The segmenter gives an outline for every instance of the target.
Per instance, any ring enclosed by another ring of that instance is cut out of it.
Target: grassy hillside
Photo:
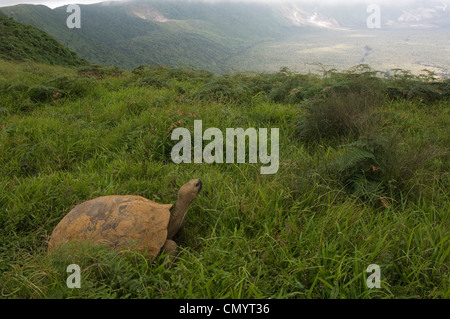
[[[3,59],[23,61],[33,61],[42,63],[62,65],[78,65],[87,64],[87,62],[65,47],[49,35],[33,26],[29,25],[25,25],[5,16],[0,11],[0,58]]]
[[[190,65],[215,71],[226,71],[229,67],[225,63],[232,55],[254,45],[280,36],[287,27],[268,6],[253,4],[240,4],[220,3],[212,5],[194,2],[152,1],[133,1],[121,3],[81,5],[81,29],[68,29],[65,22],[69,15],[66,11],[66,6],[57,8],[53,10],[45,6],[19,5],[0,9],[6,14],[23,23],[31,24],[47,32],[84,58],[92,62],[118,66],[130,69],[143,64],[166,65]],[[133,12],[146,12],[146,10],[157,10],[170,20],[166,22],[159,22],[138,18]]]
[[[224,298],[448,298],[450,185],[449,138],[450,82],[434,82],[432,74],[416,77],[400,70],[387,77],[379,77],[364,65],[344,73],[326,72],[323,77],[292,73],[287,68],[275,73],[216,75],[200,70],[141,67],[129,73],[115,68],[67,68],[30,63],[18,64],[0,60],[0,291],[2,298]],[[51,255],[46,252],[49,235],[60,219],[77,204],[98,196],[114,194],[136,194],[163,203],[174,203],[179,187],[193,177],[203,180],[202,192],[190,208],[184,232],[176,238],[181,248],[178,261],[168,269],[164,257],[150,262],[138,253],[120,253],[100,247],[68,248]],[[195,118],[203,121],[204,128],[280,128],[280,168],[275,175],[260,175],[260,164],[174,164],[169,156],[174,143],[170,138],[173,128],[186,127],[192,132]],[[366,288],[366,269],[371,263],[381,266],[381,289]],[[66,267],[73,262],[81,266],[81,289],[68,289]]]
[[[230,42],[230,37],[224,38],[212,30],[210,23],[193,20],[162,23],[141,19],[130,14],[133,4],[126,3],[124,4],[107,6],[97,5],[81,6],[82,18],[82,29],[68,29],[65,24],[68,15],[64,7],[53,10],[43,6],[22,5],[1,9],[8,15],[22,22],[32,24],[48,32],[60,41],[91,62],[122,66],[126,68],[131,68],[144,64],[163,64],[174,65],[181,64],[208,67],[217,71],[221,69],[218,65],[221,60],[225,59],[231,54],[233,47]]]

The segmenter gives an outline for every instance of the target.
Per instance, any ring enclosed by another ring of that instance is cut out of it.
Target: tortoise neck
[[[185,201],[183,201],[179,199],[176,203],[171,212],[169,221],[167,238],[170,239],[174,237],[175,235],[183,225],[185,220],[185,218],[189,205],[190,204]]]

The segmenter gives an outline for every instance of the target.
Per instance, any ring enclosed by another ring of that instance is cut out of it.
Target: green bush
[[[43,84],[46,86],[59,89],[64,92],[66,96],[72,97],[79,97],[86,96],[90,91],[94,85],[93,80],[84,78],[73,78],[66,76],[62,76],[54,79],[49,80]]]
[[[402,99],[415,100],[425,104],[430,104],[436,101],[443,100],[450,97],[450,83],[449,78],[443,81],[439,81],[432,72],[425,76],[422,75],[416,76],[407,71],[396,69],[394,69],[394,74],[387,76],[386,93],[389,98],[394,99]]]
[[[373,203],[386,205],[386,197],[399,200],[407,194],[412,197],[415,193],[410,191],[410,182],[418,171],[425,167],[433,159],[444,154],[428,143],[415,143],[408,141],[398,133],[392,133],[384,136],[378,135],[376,137],[362,136],[356,141],[340,146],[345,149],[345,153],[333,161],[330,166],[331,175],[340,182],[350,194]]]
[[[9,113],[8,109],[4,107],[0,107],[0,117],[7,116],[9,115]]]
[[[159,77],[151,76],[147,76],[149,77],[142,78],[138,81],[138,85],[143,86],[149,86],[154,87],[159,89],[163,88],[167,88],[171,86],[169,84],[166,80]]]
[[[29,86],[23,83],[17,83],[10,85],[7,89],[7,91],[12,92],[26,92],[29,88]]]
[[[374,201],[387,196],[386,188],[382,181],[382,172],[380,168],[379,156],[385,151],[376,142],[366,137],[362,137],[351,143],[340,146],[346,149],[344,154],[331,163],[331,169],[335,179],[339,180],[348,192],[353,195],[373,203]]]
[[[278,103],[287,102],[288,102],[293,90],[301,91],[297,89],[303,85],[301,84],[303,84],[301,80],[295,77],[290,76],[278,86],[273,88],[270,92],[268,96],[271,100]],[[300,99],[301,101],[301,95],[300,97],[299,101]]]
[[[31,87],[30,87],[28,91],[28,94],[30,98],[33,102],[48,102],[56,98],[64,97],[65,93],[64,91],[57,88],[45,86],[43,85],[36,85]]]
[[[297,123],[297,130],[300,140],[306,143],[316,142],[322,139],[340,139],[346,137],[358,138],[360,134],[368,128],[372,120],[373,110],[383,102],[377,101],[366,95],[354,92],[347,94],[333,93],[324,99],[315,99],[309,104],[302,106],[307,113],[301,115],[300,119]]]
[[[124,71],[118,67],[114,66],[92,65],[88,65],[90,66],[85,66],[78,68],[78,75],[82,77],[95,78],[99,78],[99,79],[103,78],[107,76],[112,77],[118,77],[122,75]]]
[[[217,102],[220,103],[235,103],[239,104],[246,103],[250,103],[252,95],[250,88],[246,84],[239,82],[234,81],[230,78],[226,77],[220,77],[205,84],[196,92],[191,95],[194,99]]]
[[[408,91],[407,96],[408,99],[416,99],[426,104],[428,104],[438,100],[442,98],[442,91],[441,93],[436,85],[418,84],[418,85],[413,87]]]

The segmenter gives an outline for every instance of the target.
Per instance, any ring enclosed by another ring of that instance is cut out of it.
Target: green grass
[[[302,140],[298,123],[318,120],[308,116],[304,106],[330,105],[329,95],[337,99],[349,89],[355,94],[367,94],[367,88],[383,93],[387,84],[407,89],[425,84],[416,79],[385,80],[377,87],[363,75],[335,74],[327,78],[294,74],[284,70],[271,74],[239,74],[220,76],[190,69],[150,68],[126,72],[107,73],[94,68],[92,72],[35,64],[0,61],[0,194],[0,297],[8,298],[449,298],[449,156],[449,100],[442,85],[440,98],[430,101],[420,96],[409,99],[384,96],[372,110],[372,120],[365,120],[349,135]],[[67,247],[50,256],[46,250],[49,236],[56,225],[76,204],[98,196],[113,194],[135,194],[163,203],[175,203],[179,187],[193,177],[203,181],[202,191],[189,210],[185,230],[175,238],[181,249],[178,261],[169,268],[164,256],[152,261],[135,252],[119,252],[96,246]],[[204,128],[216,127],[225,132],[226,127],[280,127],[280,169],[275,175],[260,175],[260,164],[174,164],[169,155],[176,142],[170,140],[170,131],[178,125],[193,130],[193,119],[202,119]],[[371,151],[377,161],[389,143],[391,132],[397,132],[400,147],[387,148],[393,156],[380,159],[380,175],[364,175],[365,162],[357,162],[346,175],[383,183],[384,194],[374,193],[370,200],[353,192],[334,170],[336,162],[348,155],[346,145],[368,135],[381,146]],[[29,87],[50,85],[62,93],[43,101],[31,100]],[[381,266],[381,289],[367,289],[366,269],[371,263]],[[81,266],[81,289],[68,289],[66,267],[73,262]],[[425,142],[433,147],[428,156],[410,158]],[[64,75],[77,85],[67,86]],[[403,168],[414,163],[413,171]]]

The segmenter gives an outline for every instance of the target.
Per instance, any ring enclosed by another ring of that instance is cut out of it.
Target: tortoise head
[[[193,179],[188,182],[181,187],[178,193],[178,200],[171,211],[170,220],[168,226],[168,231],[167,238],[170,239],[177,233],[184,223],[184,222],[189,206],[199,193],[202,187],[202,182],[198,179]]]
[[[196,198],[200,191],[202,187],[202,183],[200,179],[192,179],[181,187],[178,193],[178,201],[182,201],[188,204],[189,204]]]

